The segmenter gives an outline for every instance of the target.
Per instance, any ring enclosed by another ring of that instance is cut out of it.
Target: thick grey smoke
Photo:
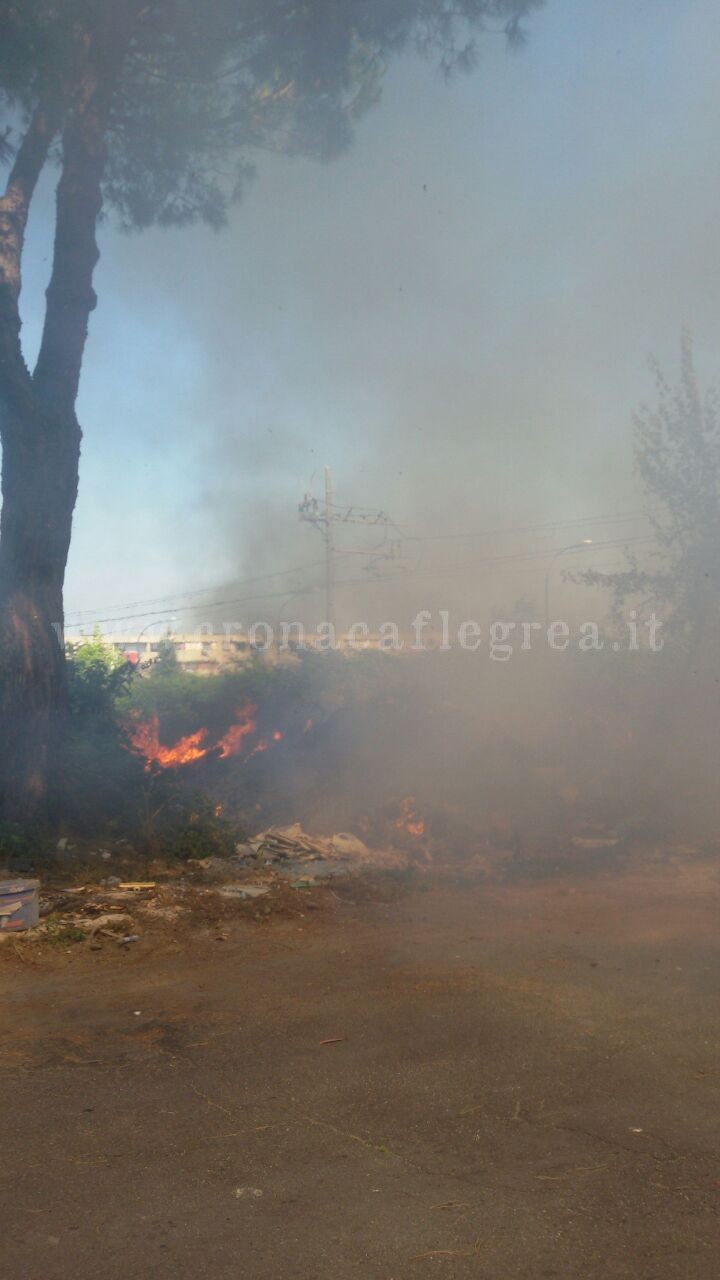
[[[632,462],[632,409],[654,391],[647,358],[652,352],[674,379],[682,328],[693,331],[700,382],[720,380],[716,353],[720,258],[715,244],[720,177],[714,163],[719,97],[715,61],[720,15],[712,0],[636,5],[549,0],[523,52],[509,56],[500,41],[487,40],[477,74],[447,84],[409,58],[392,68],[380,107],[363,122],[353,151],[328,168],[261,156],[257,181],[224,234],[194,230],[123,239],[106,227],[81,412],[86,428],[81,493],[68,588],[69,606],[130,635],[150,626],[302,621],[310,627],[322,616],[323,549],[318,530],[298,519],[297,505],[308,490],[321,499],[324,465],[331,464],[338,507],[382,510],[394,524],[337,529],[338,622],[410,621],[418,610],[449,610],[454,621],[543,616],[547,589],[553,617],[602,620],[609,597],[563,580],[563,570],[617,568],[626,539],[642,560],[649,528]],[[333,792],[352,799],[352,777],[468,804],[522,816],[535,833],[589,818],[647,820],[669,797],[683,820],[713,829],[714,708],[700,679],[691,698],[671,659],[638,669],[547,653],[489,664],[484,655],[414,668],[413,723],[348,727],[348,783]]]
[[[84,472],[69,585],[69,608],[88,608],[233,582],[321,559],[318,533],[297,521],[296,504],[308,487],[320,494],[323,464],[332,464],[338,502],[387,510],[401,528],[404,547],[384,587],[344,587],[337,600],[343,617],[403,613],[415,608],[506,609],[518,598],[543,595],[544,551],[588,536],[607,543],[645,532],[644,521],[571,526],[570,520],[638,511],[641,503],[631,468],[630,416],[651,386],[646,363],[650,351],[671,367],[683,324],[695,330],[700,371],[711,377],[719,267],[713,232],[720,181],[712,165],[718,92],[711,51],[720,16],[708,0],[682,6],[575,5],[555,0],[534,24],[528,48],[509,56],[499,41],[487,40],[477,74],[447,84],[409,58],[390,72],[381,106],[363,122],[354,151],[330,167],[262,158],[257,181],[226,232],[157,233],[125,240],[107,229],[82,413],[87,427]],[[230,591],[241,600],[252,588],[282,605],[281,591],[321,581],[321,570]],[[563,607],[594,616],[605,604],[562,586],[560,565],[556,588]],[[558,529],[464,541],[437,536],[551,523]],[[339,577],[369,577],[363,556],[346,556]],[[343,531],[339,543],[348,552],[373,544],[373,535]],[[273,616],[259,603],[228,608],[232,617]],[[591,552],[600,567],[619,563],[620,549]],[[304,600],[307,620],[319,613],[319,595]],[[142,314],[142,336],[118,338]],[[101,480],[114,482],[110,496],[96,497]]]

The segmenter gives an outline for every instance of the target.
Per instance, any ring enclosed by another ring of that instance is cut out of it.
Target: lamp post
[[[594,543],[590,537],[581,541],[561,548],[554,552],[546,570],[545,579],[544,599],[545,619],[546,628],[550,623],[550,581],[552,570],[557,559],[570,551],[586,549]]]
[[[136,639],[135,643],[138,645],[144,634],[153,626],[156,625],[159,621],[163,621],[163,619],[157,619],[157,618],[150,621],[141,631]],[[168,621],[168,633],[169,631],[169,626],[177,620],[176,616],[172,616]]]

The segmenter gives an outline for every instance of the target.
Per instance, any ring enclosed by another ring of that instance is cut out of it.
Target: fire
[[[202,745],[207,735],[207,729],[201,729],[182,738],[172,747],[163,746],[159,740],[159,718],[154,714],[148,722],[140,723],[130,736],[133,748],[145,757],[147,771],[155,764],[163,768],[180,766],[199,759],[206,755],[208,748]]]
[[[400,813],[395,822],[396,827],[403,830],[413,837],[419,838],[425,834],[425,825],[424,821],[417,811],[415,797],[410,796],[403,799],[400,803]]]
[[[184,765],[201,759],[212,753],[223,759],[241,753],[246,739],[257,731],[256,715],[257,707],[248,703],[236,712],[237,720],[215,744],[207,744],[208,730],[204,727],[182,738],[172,746],[161,745],[159,738],[159,717],[155,714],[146,722],[134,721],[129,734],[132,749],[145,758],[145,768],[149,771],[155,766],[165,769]],[[272,744],[281,742],[285,736],[280,730],[274,730],[269,737],[262,737],[244,756],[243,763],[259,753],[266,751]]]
[[[238,721],[231,726],[218,744],[221,758],[225,758],[238,753],[241,749],[244,738],[255,731],[257,726],[254,717],[257,708],[253,704],[249,704],[237,711]]]

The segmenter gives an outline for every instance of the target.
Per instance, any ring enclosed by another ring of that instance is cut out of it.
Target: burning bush
[[[145,849],[182,855],[230,847],[241,832],[296,821],[318,832],[355,831],[375,847],[442,848],[466,858],[485,844],[522,855],[569,838],[587,821],[618,823],[628,812],[648,812],[654,778],[646,778],[631,761],[643,716],[633,702],[633,731],[626,734],[628,701],[624,666],[578,662],[560,672],[539,655],[511,671],[479,669],[468,654],[430,654],[405,661],[370,653],[349,659],[337,654],[307,654],[290,666],[273,668],[260,661],[243,670],[203,677],[175,669],[135,678],[99,651],[71,659],[71,730],[56,789],[59,810],[68,828],[97,836],[106,830],[127,836]],[[579,720],[572,712],[581,697],[586,714]]]

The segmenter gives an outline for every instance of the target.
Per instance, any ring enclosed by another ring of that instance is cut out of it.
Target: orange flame
[[[218,744],[221,758],[225,758],[238,753],[241,749],[244,738],[255,731],[257,726],[254,717],[257,708],[250,703],[237,711],[238,721],[230,727]]]
[[[154,714],[148,722],[141,723],[129,734],[133,748],[146,758],[146,771],[156,764],[163,768],[176,767],[200,759],[207,754],[208,748],[203,745],[208,732],[204,728],[182,738],[172,747],[163,746],[159,740],[159,718]]]
[[[395,823],[396,827],[405,831],[412,836],[418,838],[425,834],[425,825],[424,821],[417,811],[415,798],[411,796],[403,799],[400,803],[400,814]]]
[[[159,719],[156,713],[146,722],[135,722],[129,733],[132,748],[146,759],[145,768],[149,771],[154,765],[164,768],[177,767],[200,759],[212,752],[218,752],[219,758],[227,758],[241,752],[245,738],[257,731],[255,716],[257,708],[254,704],[247,704],[236,712],[238,719],[213,746],[205,745],[208,731],[205,727],[181,739],[172,747],[163,746],[159,740]],[[260,739],[244,757],[243,763],[259,753],[266,751],[272,744],[282,741],[284,736],[281,731],[275,729],[270,736]]]

